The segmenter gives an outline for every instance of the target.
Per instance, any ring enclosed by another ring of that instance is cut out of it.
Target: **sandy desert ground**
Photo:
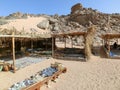
[[[9,72],[0,72],[0,90],[7,90],[10,86],[16,82],[21,81],[25,79],[30,77],[30,76],[35,74],[37,72],[45,68],[50,66],[50,64],[56,62],[60,62],[65,66],[67,67],[67,71],[65,74],[61,74],[57,80],[56,79],[56,83],[54,82],[50,82],[49,85],[50,87],[48,88],[45,84],[42,88],[41,86],[41,90],[120,90],[120,85],[119,87],[120,81],[120,60],[112,59],[102,59],[98,57],[94,56],[92,56],[92,58],[90,61],[86,62],[76,61],[62,60],[58,60],[50,58],[51,59],[45,60],[36,64],[32,64],[32,65],[26,67],[19,70],[15,73]]]

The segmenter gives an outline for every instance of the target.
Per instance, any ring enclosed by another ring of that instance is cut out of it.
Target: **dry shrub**
[[[93,42],[93,40],[96,30],[94,25],[90,27],[89,26],[87,33],[85,37],[85,52],[87,60],[89,60],[91,55],[91,50]]]

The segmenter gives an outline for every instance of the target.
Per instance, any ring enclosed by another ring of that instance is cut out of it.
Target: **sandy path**
[[[120,61],[118,60],[92,60],[94,61],[84,62],[67,61],[60,61],[65,64],[65,65],[68,69],[67,73],[60,76],[60,78],[56,83],[52,83],[50,84],[51,86],[50,88],[42,87],[43,89],[41,90],[120,90],[120,85],[119,87],[120,81]]]
[[[119,60],[101,59],[98,57],[93,57],[93,59],[87,62],[71,61],[65,60],[67,61],[59,60],[55,60],[62,63],[67,67],[68,71],[64,74],[60,75],[59,78],[56,83],[52,82],[50,82],[50,88],[47,88],[45,84],[41,89],[42,90],[120,90],[120,85],[119,87],[120,81],[120,62]],[[10,72],[0,73],[0,90],[4,90],[14,83],[15,82],[20,81],[32,75],[38,71],[41,70],[46,67],[50,66],[50,62],[51,63],[55,61],[52,59],[35,64],[31,65],[22,69],[18,71],[14,74]]]

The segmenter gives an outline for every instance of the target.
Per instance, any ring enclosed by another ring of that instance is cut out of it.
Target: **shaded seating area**
[[[83,60],[84,61],[86,57],[85,56],[85,48],[84,47],[86,46],[80,46],[76,47],[78,48],[74,47],[73,40],[74,37],[78,37],[82,36],[83,38],[83,42],[81,43],[84,43],[86,32],[70,32],[72,33],[60,34],[53,34],[52,37],[52,53],[53,57],[58,59],[73,60]],[[61,42],[59,40],[62,39],[64,40],[64,47],[57,47],[57,42]],[[70,38],[71,44],[70,42],[71,46],[70,44],[71,47],[67,47],[67,40],[65,39]],[[57,40],[55,39],[59,39]]]
[[[77,32],[62,33],[58,34],[52,34],[52,57],[56,58],[71,60],[77,60],[86,61],[90,59],[92,54],[93,39],[95,35],[96,30],[94,25],[91,26],[87,28],[87,32],[79,32],[81,31]],[[82,43],[82,45],[80,45],[76,48],[75,46],[74,48],[74,42],[73,38],[75,38],[76,37],[81,40],[83,41],[78,43]],[[56,41],[57,37],[59,42],[60,39],[63,39],[64,45],[64,47],[62,49],[57,47],[56,42],[57,44],[57,39]],[[72,42],[68,44],[70,45],[69,46],[71,45],[70,49],[69,47],[68,49],[67,44],[68,43],[66,39],[68,39]],[[80,38],[81,36],[82,38],[82,39]]]
[[[14,28],[10,30],[6,29],[0,29],[0,60],[4,60],[4,62],[6,62],[13,59],[12,68],[15,73],[16,63],[15,59],[16,59],[27,56],[27,57],[40,56],[40,57],[43,56],[50,55],[51,57],[52,42],[51,44],[52,39],[51,41],[51,35],[48,35],[51,33],[41,33],[43,34],[37,33],[33,33],[35,34],[28,32],[30,33],[26,32],[18,31],[13,27]],[[0,65],[1,66],[3,66],[3,64]]]
[[[0,62],[3,61],[6,63],[7,63],[11,64],[9,65],[4,64],[4,63],[0,65],[2,67],[7,66],[5,67],[9,69],[4,69],[4,68],[1,70],[6,71],[13,70],[14,65],[13,65],[12,61],[13,57],[14,54],[14,59],[18,59],[14,61],[16,70],[18,70],[18,68],[21,69],[18,67],[23,67],[22,65],[20,66],[19,64],[23,63],[24,65],[24,67],[28,65],[29,65],[33,62],[39,62],[44,59],[47,59],[43,57],[51,57],[52,53],[51,52],[52,43],[51,42],[51,38],[45,38],[47,39],[41,38],[43,39],[39,38],[40,39],[25,37],[17,37],[15,34],[14,39],[14,53],[13,50],[13,44],[12,39],[13,37],[9,35],[9,37],[0,37],[0,39],[2,43],[1,42],[0,53]],[[30,58],[34,57],[35,59],[37,61],[28,60],[26,59],[30,59],[27,57],[32,57]],[[11,70],[9,66],[12,65]],[[39,58],[39,60],[38,60],[35,58]],[[5,39],[5,41],[2,40]]]
[[[38,40],[40,39],[35,40],[37,39],[25,38],[15,38],[15,53],[16,59],[27,56],[36,56],[34,57],[39,56],[37,57],[42,56],[47,56],[47,55],[51,56],[51,50],[52,44],[51,46],[52,42],[51,44],[51,38],[46,39],[42,39]],[[1,37],[1,42],[2,42],[0,48],[0,59],[5,59],[3,60],[8,61],[12,59],[12,47],[11,49],[12,45],[12,40],[9,38],[4,37],[5,39],[5,41],[2,41],[3,37],[2,39]],[[34,43],[31,43],[32,42]]]
[[[104,34],[106,35],[102,35],[103,43],[103,49],[106,54],[106,57],[109,58],[120,59],[120,45],[119,44],[120,34]]]
[[[80,48],[59,48],[55,51],[56,55],[55,53],[56,56],[55,57],[59,59],[67,59],[70,60],[68,59],[75,60],[84,60],[85,58],[85,56],[84,49]]]
[[[26,47],[26,53],[30,56],[34,56],[32,57],[36,56],[35,57],[43,56],[41,57],[46,56],[51,56],[52,54],[51,49],[52,51],[52,39],[50,38],[45,38],[47,39],[41,38],[43,39],[38,40],[40,39],[37,40],[33,40],[33,41],[32,45],[33,44],[32,46],[31,44],[31,40],[29,46],[28,47],[27,49]],[[30,45],[31,45],[31,47],[29,47]]]

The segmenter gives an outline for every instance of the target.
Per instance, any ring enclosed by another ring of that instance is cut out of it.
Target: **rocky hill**
[[[120,14],[117,13],[113,14],[108,14],[100,12],[96,10],[94,10],[91,8],[85,8],[81,5],[83,4],[78,3],[76,4],[75,5],[71,7],[71,11],[69,15],[62,15],[60,16],[56,14],[54,15],[48,16],[50,15],[41,14],[37,15],[31,14],[24,14],[19,12],[8,15],[10,16],[4,17],[0,17],[0,23],[1,21],[0,25],[8,23],[4,20],[13,19],[19,19],[23,18],[25,19],[29,17],[43,17],[47,18],[47,20],[43,20],[43,21],[37,24],[37,27],[44,29],[49,29],[51,32],[56,33],[64,33],[69,32],[82,31],[86,31],[89,26],[93,24],[93,25],[97,25],[96,26],[97,31],[96,36],[94,41],[101,43],[101,38],[99,37],[103,34],[108,33],[120,33]]]
[[[94,25],[96,25],[97,33],[96,32],[96,37],[94,38],[95,44],[96,42],[99,43],[103,42],[101,40],[101,35],[107,33],[120,33],[120,14],[117,13],[113,14],[108,14],[100,12],[96,10],[94,10],[91,8],[85,8],[79,3],[71,7],[71,12],[70,14],[65,16],[65,15],[60,16],[56,15],[52,16],[47,16],[49,23],[49,27],[52,32],[57,33],[62,33],[78,31],[86,31],[89,26],[93,24]]]

